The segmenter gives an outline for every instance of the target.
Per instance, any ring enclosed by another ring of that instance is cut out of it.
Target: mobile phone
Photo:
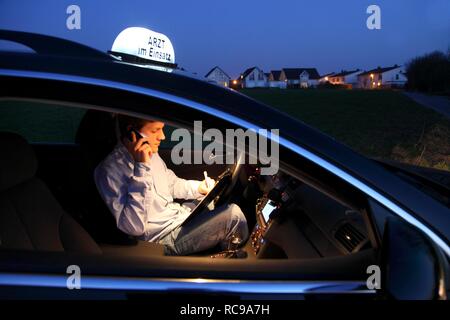
[[[133,127],[131,127],[128,131],[127,137],[129,141],[134,141],[132,140],[132,136],[131,132],[134,132],[136,136],[137,141],[138,140],[144,138],[140,132],[136,129]],[[148,142],[146,141],[142,144],[148,144]]]

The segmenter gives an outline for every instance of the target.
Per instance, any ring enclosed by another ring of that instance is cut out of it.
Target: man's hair
[[[148,120],[125,115],[118,114],[120,115],[117,115],[118,122],[118,126],[121,137],[125,137],[127,134],[127,130],[129,126],[131,126],[136,129],[139,130],[147,123],[149,122],[153,122],[153,120]]]

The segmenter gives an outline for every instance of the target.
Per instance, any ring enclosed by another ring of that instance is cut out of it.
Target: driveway
[[[450,119],[450,98],[443,96],[435,96],[414,92],[404,92],[404,94],[412,99],[418,103],[422,105],[432,109],[444,115]]]

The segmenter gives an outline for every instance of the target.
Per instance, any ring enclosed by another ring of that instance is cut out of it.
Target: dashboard
[[[305,183],[279,170],[275,176],[260,176],[253,179],[261,192],[261,196],[257,198],[255,207],[256,223],[250,236],[249,247],[253,255],[259,258],[315,258],[347,255],[371,247],[362,213],[354,210],[344,205]]]

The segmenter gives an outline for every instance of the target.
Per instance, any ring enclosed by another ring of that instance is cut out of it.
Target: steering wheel
[[[214,187],[209,192],[194,209],[188,217],[182,224],[186,223],[197,215],[204,211],[209,204],[213,201],[215,206],[219,206],[224,203],[229,199],[243,167],[243,163],[244,155],[239,153],[237,162],[233,165],[229,167],[221,174],[220,174]]]
[[[231,172],[231,177],[229,183],[224,187],[223,191],[219,194],[217,199],[215,201],[215,205],[218,206],[228,201],[238,180],[243,168],[245,157],[245,153],[241,151],[238,151],[237,160],[235,164],[229,166],[219,177],[223,176],[227,172]]]

